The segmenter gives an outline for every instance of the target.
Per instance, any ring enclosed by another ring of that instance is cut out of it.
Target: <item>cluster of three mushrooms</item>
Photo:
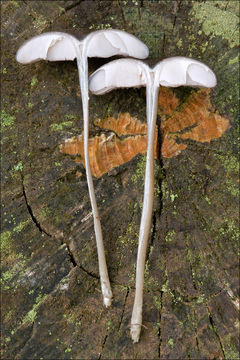
[[[136,290],[130,330],[133,342],[139,342],[142,323],[143,286],[144,282],[144,273],[147,244],[151,223],[153,203],[154,176],[153,175],[154,143],[155,123],[156,125],[158,91],[160,85],[174,87],[183,85],[203,87],[212,87],[216,85],[216,78],[213,72],[205,65],[195,60],[181,57],[173,57],[162,61],[152,69],[139,60],[129,59],[121,59],[113,61],[103,66],[93,73],[89,80],[89,86],[92,93],[97,94],[103,94],[117,88],[146,86],[148,140],[145,179],[143,209],[140,227],[136,274]],[[100,278],[104,304],[110,307],[112,299],[112,293],[106,264],[101,227],[90,168],[88,148],[89,125],[88,64],[87,57],[110,57],[116,55],[129,56],[142,59],[146,58],[149,52],[147,46],[135,37],[123,31],[117,30],[101,30],[89,34],[82,42],[70,34],[59,32],[46,33],[28,40],[18,51],[16,60],[23,64],[34,62],[41,59],[52,61],[77,59],[83,110],[84,130],[84,151],[86,174],[93,216],[98,255]]]

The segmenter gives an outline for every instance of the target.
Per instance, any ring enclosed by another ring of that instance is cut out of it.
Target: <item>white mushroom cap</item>
[[[131,59],[118,59],[110,62],[104,65],[97,70],[90,76],[89,81],[89,88],[91,92],[97,95],[103,94],[108,92],[116,88],[133,87],[138,87],[145,86],[147,81],[144,71],[143,67],[143,63],[137,60]]]
[[[75,43],[79,42],[76,38],[68,34],[60,32],[48,32],[34,37],[25,42],[19,49],[16,56],[16,60],[21,63],[24,64],[35,62],[39,60],[59,61],[70,60],[74,60],[76,57],[76,51],[74,45],[74,40]]]
[[[116,55],[132,56],[142,59],[148,57],[149,51],[146,45],[134,36],[122,31],[110,29],[112,30],[100,30],[89,34],[84,40],[80,41],[75,37],[69,34],[61,32],[48,32],[34,37],[24,43],[19,49],[16,56],[17,61],[24,64],[35,62],[39,60],[59,61],[70,60],[74,60],[77,56],[77,46],[85,44],[86,46],[86,55],[90,57],[108,57]]]
[[[159,83],[164,86],[169,87],[188,86],[205,87],[210,88],[216,86],[217,80],[215,75],[213,71],[209,67],[202,63],[196,60],[190,58],[182,57],[173,57],[162,60],[160,63],[156,65],[155,69],[159,71]]]
[[[87,48],[87,57],[108,57],[118,55],[128,56],[141,59],[147,58],[149,54],[149,49],[144,43],[134,36],[126,32],[112,29],[106,30],[100,30],[88,35],[89,41]]]
[[[138,60],[130,59],[121,59],[113,61],[102,66],[91,75],[89,79],[89,88],[91,92],[97,95],[106,93],[116,88],[131,87],[139,87],[147,85],[146,72],[155,73],[157,77],[156,79],[158,84],[167,87],[190,86],[197,87],[205,87],[209,88],[215,86],[217,82],[215,74],[209,67],[202,63],[193,59],[182,57],[171,57],[160,62],[152,69],[142,62]]]

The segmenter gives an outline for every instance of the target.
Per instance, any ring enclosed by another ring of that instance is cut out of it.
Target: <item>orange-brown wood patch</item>
[[[172,90],[165,88],[161,88],[159,93],[158,112],[161,117],[162,144],[161,148],[162,156],[166,158],[170,158],[177,155],[187,147],[187,143],[177,143],[177,139],[185,140],[190,139],[201,142],[209,142],[213,139],[219,138],[229,128],[229,120],[216,113],[210,101],[210,90],[206,89],[202,89],[189,95],[185,102],[180,105],[178,99]],[[146,153],[147,147],[147,125],[128,113],[120,114],[117,118],[111,117],[107,117],[103,119],[96,119],[93,123],[102,129],[113,131],[109,136],[102,134],[89,139],[89,152],[91,171],[94,176],[99,177],[113,168],[131,160],[135,156],[140,153]],[[60,147],[60,151],[64,153],[77,156],[75,161],[84,164],[83,135],[67,139]],[[157,147],[158,145],[157,130],[156,126],[155,143],[155,159],[157,156]],[[122,139],[117,136],[130,135]]]
[[[114,131],[117,135],[137,135],[135,134],[141,135],[139,134],[146,135],[147,133],[147,124],[140,121],[135,117],[130,117],[132,116],[128,113],[120,113],[117,119],[113,117],[107,117],[103,119],[95,119],[94,124],[103,129],[106,129]]]
[[[89,139],[89,154],[91,171],[94,176],[99,177],[113,168],[131,160],[135,156],[140,153],[142,154],[146,153],[147,145],[147,135],[136,135],[127,137],[122,140],[117,137],[115,133],[113,133],[108,136],[102,134]],[[79,135],[79,136],[68,139],[62,144],[60,146],[60,151],[67,154],[74,155],[78,155],[75,159],[76,162],[81,163],[85,166],[83,145],[83,135]],[[157,156],[157,129],[156,127],[155,144],[155,159]]]

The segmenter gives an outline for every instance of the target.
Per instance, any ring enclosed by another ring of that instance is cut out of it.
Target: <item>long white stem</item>
[[[84,149],[85,163],[86,173],[90,199],[92,208],[94,225],[97,247],[99,267],[100,279],[104,305],[107,307],[111,305],[112,297],[112,293],[108,273],[104,249],[102,233],[100,221],[96,200],[92,176],[90,168],[90,164],[88,147],[89,129],[89,104],[88,81],[88,67],[87,56],[83,54],[77,58],[77,63],[78,67],[83,109],[84,131]]]
[[[151,225],[153,203],[154,185],[154,151],[155,129],[157,113],[158,87],[155,83],[154,78],[154,73],[150,73],[147,85],[146,93],[147,107],[148,142],[147,147],[147,154],[145,176],[144,197],[142,214],[140,228],[138,249],[136,273],[136,283],[135,298],[131,321],[131,328],[130,332],[133,342],[135,343],[139,341],[142,323],[143,288],[144,284],[144,276],[146,253],[149,233]]]

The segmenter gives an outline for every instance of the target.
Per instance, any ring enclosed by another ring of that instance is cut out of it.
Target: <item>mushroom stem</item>
[[[83,52],[82,56],[78,56],[77,61],[79,76],[83,110],[84,132],[84,151],[86,174],[89,193],[93,216],[95,234],[96,238],[97,249],[99,266],[99,271],[104,305],[107,307],[111,306],[112,297],[112,293],[107,269],[106,260],[104,249],[102,233],[100,221],[94,189],[93,181],[90,166],[89,153],[88,149],[89,127],[89,104],[88,81],[88,66],[87,57]]]
[[[154,149],[155,129],[157,113],[158,90],[159,86],[154,81],[154,73],[150,71],[148,78],[146,91],[147,109],[147,119],[148,131],[147,135],[148,139],[147,148],[147,154],[145,176],[144,197],[142,214],[140,227],[136,271],[136,284],[135,297],[131,321],[131,326],[130,333],[134,344],[139,341],[142,323],[143,288],[144,284],[144,276],[146,253],[148,240],[151,224],[154,192]]]

